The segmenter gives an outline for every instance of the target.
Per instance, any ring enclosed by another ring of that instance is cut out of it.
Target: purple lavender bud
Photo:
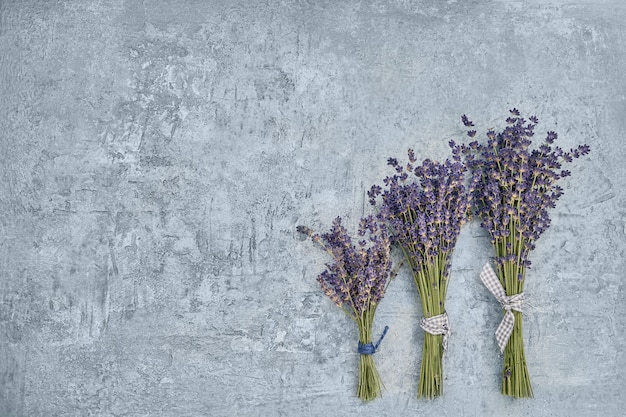
[[[461,116],[461,117],[463,124],[467,127],[473,127],[474,125],[474,123],[470,121],[466,115],[465,114]]]
[[[578,149],[579,149],[581,155],[585,155],[589,153],[590,152],[590,148],[589,146],[585,144],[586,145],[580,145]]]
[[[312,230],[305,226],[300,225],[295,229],[300,233],[302,233],[308,235],[310,238],[313,234]]]

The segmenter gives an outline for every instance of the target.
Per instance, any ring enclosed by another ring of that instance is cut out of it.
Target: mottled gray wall
[[[0,416],[421,416],[623,416],[626,403],[624,296],[626,187],[626,5],[622,0],[466,1],[98,1],[6,1],[0,1]],[[422,336],[415,288],[406,271],[400,274],[381,305],[374,330],[392,327],[375,358],[387,388],[382,399],[363,405],[355,396],[357,363],[355,326],[321,294],[315,279],[327,259],[294,231],[299,223],[323,230],[340,214],[352,228],[369,209],[364,192],[387,174],[386,157],[403,157],[409,146],[421,157],[445,158],[448,139],[464,137],[458,116],[466,112],[482,128],[501,127],[508,108],[515,106],[540,118],[539,131],[557,130],[564,148],[588,142],[593,152],[575,164],[550,228],[537,245],[526,287],[532,304],[525,321],[527,355],[537,398],[518,402],[499,395],[500,360],[493,335],[501,314],[495,301],[479,283],[478,272],[491,253],[487,238],[474,221],[463,230],[454,257],[448,307],[454,330],[445,364],[445,397],[429,402],[415,399]]]

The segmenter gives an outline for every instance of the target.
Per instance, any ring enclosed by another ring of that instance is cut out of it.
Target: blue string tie
[[[390,327],[386,326],[385,327],[382,334],[376,344],[369,343],[365,344],[364,344],[360,342],[358,344],[358,353],[365,355],[370,355],[374,354],[377,350],[381,342],[385,336],[389,328]]]

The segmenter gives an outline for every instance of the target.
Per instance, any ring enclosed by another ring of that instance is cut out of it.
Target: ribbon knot
[[[377,350],[381,342],[385,336],[389,328],[390,327],[386,326],[385,327],[382,334],[376,344],[368,343],[364,344],[359,341],[358,346],[358,353],[361,354],[366,355],[370,355],[374,354]]]
[[[503,309],[510,313],[511,309],[522,313],[522,309],[525,296],[524,293],[520,293],[510,296],[505,296],[503,300],[499,300],[501,305]]]
[[[480,278],[483,283],[495,297],[505,311],[505,314],[495,333],[497,341],[501,351],[503,353],[514,327],[515,319],[514,315],[512,311],[517,311],[521,313],[525,297],[524,292],[506,297],[506,293],[491,265],[487,262],[484,266],[480,274]]]
[[[443,314],[435,316],[428,318],[422,318],[420,322],[420,327],[425,331],[430,334],[435,335],[443,335],[443,339],[442,344],[444,352],[447,350],[447,343],[449,335],[451,331],[447,314],[445,311]]]

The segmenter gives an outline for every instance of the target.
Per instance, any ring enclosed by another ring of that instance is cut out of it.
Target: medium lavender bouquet
[[[357,396],[361,399],[367,401],[373,400],[380,395],[382,382],[372,357],[387,331],[387,326],[376,344],[372,344],[372,328],[377,306],[383,297],[389,282],[392,263],[390,257],[390,242],[386,229],[380,226],[373,217],[362,218],[358,231],[360,239],[355,245],[337,216],[329,233],[318,235],[305,226],[298,226],[297,230],[307,235],[333,257],[333,262],[326,264],[327,269],[320,274],[317,279],[326,295],[338,306],[357,324],[359,335],[358,351],[360,355],[359,377]]]
[[[538,119],[532,116],[525,120],[517,109],[511,109],[511,116],[506,119],[508,126],[497,134],[493,129],[487,132],[488,143],[484,146],[475,141],[459,146],[452,141],[450,145],[457,161],[463,156],[477,186],[474,189],[475,212],[482,220],[482,227],[489,232],[495,252],[496,275],[490,264],[485,265],[480,275],[483,282],[501,304],[505,314],[496,332],[496,337],[500,348],[504,355],[504,366],[502,376],[502,393],[516,398],[533,396],[522,340],[522,311],[526,271],[530,264],[529,255],[539,237],[550,225],[549,209],[554,208],[563,191],[557,183],[560,179],[569,176],[571,172],[561,169],[563,165],[589,152],[588,145],[582,145],[567,152],[554,144],[558,134],[550,131],[537,149],[530,149]],[[469,129],[468,136],[475,137],[474,124],[463,114],[462,121]]]
[[[411,270],[419,293],[423,314],[420,326],[425,332],[418,391],[418,397],[432,398],[443,393],[442,357],[447,345],[447,339],[450,329],[445,308],[445,301],[450,269],[450,258],[462,225],[467,219],[470,206],[470,195],[464,185],[465,167],[462,163],[446,160],[444,164],[426,159],[420,166],[414,166],[416,160],[413,150],[408,150],[409,163],[402,165],[393,157],[387,162],[397,173],[384,179],[386,187],[383,192],[380,186],[374,185],[368,193],[371,205],[375,205],[378,195],[382,200],[379,216],[388,226],[391,232],[392,242],[400,247]]]

